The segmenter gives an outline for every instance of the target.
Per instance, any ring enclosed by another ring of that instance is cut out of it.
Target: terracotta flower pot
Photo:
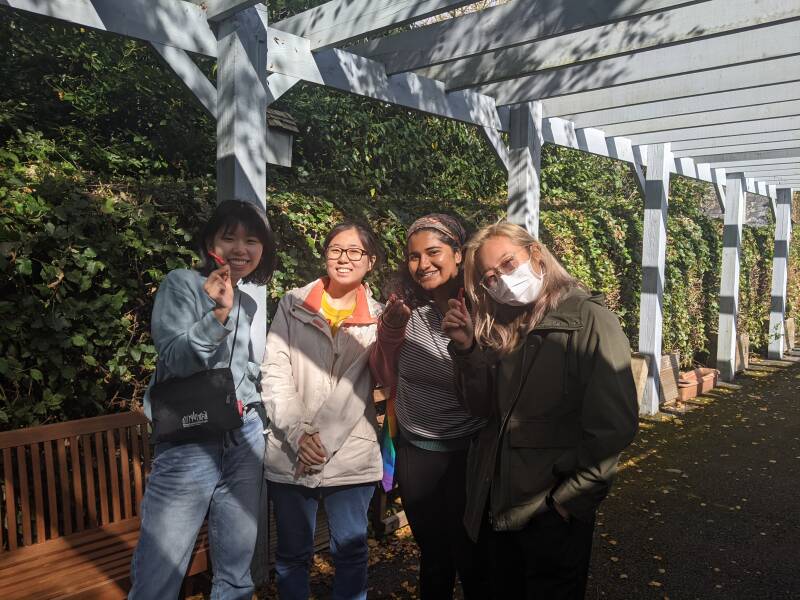
[[[678,383],[678,397],[679,401],[684,401],[707,392],[715,387],[719,373],[716,369],[708,368],[697,368],[691,371],[681,373]]]

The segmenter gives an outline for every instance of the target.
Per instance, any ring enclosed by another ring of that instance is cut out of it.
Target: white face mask
[[[523,306],[535,302],[539,296],[543,287],[543,276],[534,272],[530,263],[526,261],[510,273],[499,276],[498,281],[494,288],[486,290],[493,299],[499,303],[514,306]]]

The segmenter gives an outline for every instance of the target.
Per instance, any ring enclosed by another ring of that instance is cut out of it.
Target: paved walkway
[[[697,409],[666,422],[643,422],[639,437],[624,455],[617,487],[603,507],[596,533],[590,588],[586,598],[719,598],[754,599],[800,598],[800,363],[757,361],[736,382],[741,389],[718,389],[711,393]]]
[[[642,423],[640,435],[623,456],[617,484],[599,516],[587,599],[761,599],[800,598],[800,362],[755,361],[733,388],[717,388],[688,413]],[[370,562],[370,598],[416,598],[416,548],[407,528],[373,546]],[[330,597],[330,566],[324,553],[318,557],[312,584],[317,598]],[[262,597],[275,598],[273,586]]]

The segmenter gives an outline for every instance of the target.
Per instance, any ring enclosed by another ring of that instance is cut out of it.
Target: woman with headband
[[[470,416],[456,399],[452,361],[447,350],[449,340],[442,331],[442,321],[450,299],[458,297],[462,287],[462,247],[466,241],[466,231],[456,218],[442,214],[431,214],[416,220],[409,229],[405,251],[406,263],[400,274],[400,292],[391,295],[378,326],[377,342],[372,351],[370,363],[376,382],[393,389],[386,418],[391,427],[396,455],[395,473],[400,487],[404,508],[421,554],[420,591],[422,599],[452,598],[457,573],[466,599],[487,597],[485,579],[477,545],[469,540],[462,522],[465,504],[465,476],[467,452],[471,440],[484,425],[483,419]],[[384,489],[391,489],[392,481],[387,481],[392,465],[386,463],[386,450],[384,446]]]

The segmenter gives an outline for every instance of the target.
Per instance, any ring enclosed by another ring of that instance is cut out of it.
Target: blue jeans
[[[195,443],[163,443],[156,446],[154,460],[142,504],[140,538],[133,556],[131,568],[132,587],[128,597],[133,600],[166,600],[177,599],[198,533],[208,513],[210,556],[213,569],[212,600],[250,600],[254,589],[249,567],[255,550],[264,449],[263,424],[257,412],[252,410],[247,413],[242,427],[214,440]]]
[[[276,567],[279,596],[281,600],[307,600],[309,596],[309,565],[313,554],[316,517],[319,501],[323,499],[330,532],[330,549],[335,568],[332,600],[361,600],[367,598],[367,570],[368,556],[367,533],[367,512],[375,487],[374,483],[347,486],[322,487],[314,489],[293,485],[270,482],[269,489],[275,512],[277,531]]]

